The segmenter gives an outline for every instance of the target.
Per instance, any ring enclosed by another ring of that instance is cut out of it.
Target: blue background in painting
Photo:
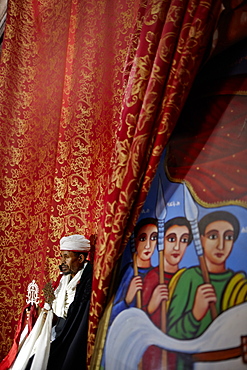
[[[161,179],[164,192],[167,210],[165,222],[174,217],[181,216],[185,216],[184,212],[183,185],[181,184],[171,182],[167,179],[164,168],[164,162],[165,152],[164,152],[159,166],[140,216],[139,220],[146,217],[155,217],[155,209],[159,177]],[[232,205],[219,207],[207,208],[201,206],[197,204],[199,215],[199,220],[206,214],[218,210],[227,211],[235,215],[239,221],[240,225],[240,232],[238,237],[234,244],[233,250],[227,260],[226,266],[234,271],[243,271],[247,272],[247,209],[243,207]],[[198,265],[198,261],[193,242],[193,240],[188,247],[182,260],[180,263],[180,268]],[[131,260],[130,247],[128,243],[123,256],[122,265],[123,266]],[[153,266],[158,266],[158,253],[156,249],[151,260]]]

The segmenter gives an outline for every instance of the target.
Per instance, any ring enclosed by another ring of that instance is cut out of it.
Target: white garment
[[[11,370],[25,370],[25,369],[30,357],[35,353],[35,354],[31,369],[36,370],[42,370],[46,368],[48,360],[50,349],[50,340],[52,320],[53,315],[52,310],[46,312],[43,308],[32,330],[23,345],[15,360],[14,364],[12,365]]]
[[[85,268],[87,263],[85,263],[83,269],[78,271],[76,275],[69,281],[71,277],[70,275],[63,276],[61,279],[58,287],[54,293],[56,297],[53,303],[52,308],[46,303],[30,333],[24,343],[17,356],[14,363],[10,369],[13,370],[25,370],[25,369],[30,357],[34,356],[31,368],[31,370],[42,370],[46,369],[50,351],[50,347],[52,327],[53,312],[60,317],[66,318],[70,304],[73,302],[77,285]]]
[[[72,302],[73,302],[77,285],[87,264],[87,261],[84,265],[83,269],[78,271],[76,275],[70,280],[71,276],[72,275],[67,275],[62,277],[59,284],[58,288],[56,289],[54,293],[56,298],[53,302],[52,306],[53,312],[57,315],[55,316],[61,317],[66,319],[69,307]]]
[[[176,339],[164,333],[153,324],[144,311],[140,309],[131,307],[121,312],[114,320],[108,332],[104,349],[105,353],[105,370],[138,370],[138,364],[146,350],[149,346],[154,345],[165,350],[191,354],[208,351],[225,350],[239,346],[241,342],[241,337],[246,335],[247,331],[247,322],[246,318],[247,306],[247,301],[229,309],[221,313],[208,327],[203,334],[196,338],[187,340]],[[246,365],[240,357],[223,361],[195,362],[193,366],[193,370],[230,370],[234,369],[241,370],[246,370]]]
[[[62,277],[57,288],[54,292],[55,298],[52,305],[53,312],[59,317],[65,318],[64,313],[64,309],[66,290],[67,286],[71,278],[71,274],[67,275],[62,276]]]
[[[18,352],[19,352],[26,339],[28,335],[28,325],[26,324],[21,334],[18,347]]]

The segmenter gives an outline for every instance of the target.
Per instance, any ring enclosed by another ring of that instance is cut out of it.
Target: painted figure
[[[143,283],[143,310],[147,312],[152,322],[159,328],[161,328],[161,316],[166,315],[166,311],[162,313],[161,304],[163,300],[167,301],[171,295],[175,285],[183,269],[179,271],[179,264],[186,250],[192,239],[192,236],[190,224],[185,217],[176,217],[165,222],[164,249],[164,284],[159,284],[159,268],[158,266],[152,269],[146,276]],[[161,369],[161,350],[158,348],[153,346],[148,348],[144,356],[142,365],[143,369]],[[169,352],[167,364],[171,370],[175,361],[175,355]],[[171,281],[171,290],[169,293],[169,284]]]
[[[136,257],[136,262],[134,261],[125,268],[121,278],[121,282],[116,294],[113,305],[110,321],[110,325],[115,317],[122,311],[130,307],[136,306],[136,295],[138,291],[142,290],[143,280],[146,274],[152,269],[151,262],[151,258],[157,244],[157,220],[153,218],[146,218],[139,221],[134,230],[135,242],[135,250],[133,261]],[[134,277],[134,265],[136,263],[138,271],[138,275]]]
[[[198,224],[199,228],[201,241],[206,265],[209,275],[210,283],[204,283],[200,267],[192,267],[183,272],[177,284],[169,307],[168,316],[168,327],[167,333],[174,338],[183,339],[191,339],[200,336],[208,327],[212,320],[210,313],[210,304],[215,303],[218,316],[224,310],[230,307],[232,291],[235,285],[241,282],[241,289],[238,289],[238,295],[235,294],[235,301],[232,305],[238,304],[247,299],[245,295],[241,293],[246,287],[246,277],[241,273],[235,274],[232,270],[226,268],[226,261],[232,250],[234,244],[239,234],[239,223],[236,217],[229,212],[221,211],[215,211],[203,217]],[[177,369],[191,369],[192,365],[190,356],[178,355]]]

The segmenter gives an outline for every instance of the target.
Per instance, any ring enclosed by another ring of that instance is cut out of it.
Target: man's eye
[[[229,240],[227,241],[232,240],[233,240],[233,235],[226,235],[225,238],[225,240]]]

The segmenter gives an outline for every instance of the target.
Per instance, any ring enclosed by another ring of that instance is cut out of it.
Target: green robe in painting
[[[191,339],[200,336],[208,327],[212,321],[210,311],[208,311],[204,318],[200,321],[197,321],[192,314],[192,309],[197,288],[199,285],[203,284],[203,280],[200,267],[191,267],[182,274],[177,284],[169,307],[167,321],[167,334],[178,339]],[[215,290],[217,298],[216,307],[218,315],[225,309],[229,308],[230,305],[224,308],[221,303],[226,300],[226,294],[232,294],[235,289],[232,283],[236,278],[240,276],[237,280],[241,280],[241,285],[243,282],[246,290],[246,277],[241,273],[236,274],[231,270],[227,270],[226,272],[217,274],[209,274],[210,281]],[[177,370],[182,369],[189,369],[193,367],[192,365],[190,356],[182,354],[178,356]]]

